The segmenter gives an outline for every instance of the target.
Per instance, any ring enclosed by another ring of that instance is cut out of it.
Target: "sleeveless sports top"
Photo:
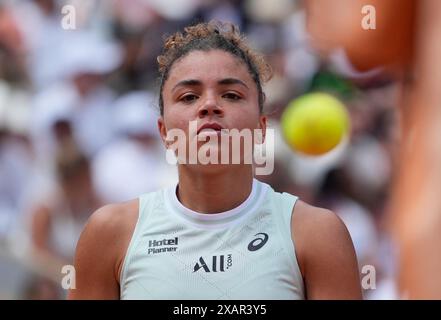
[[[120,283],[120,299],[207,299],[211,300],[220,299],[244,300],[253,299],[304,299],[304,290],[302,277],[295,254],[295,249],[291,236],[291,213],[297,197],[287,193],[277,193],[268,185],[254,179],[251,193],[245,201],[236,208],[222,213],[206,214],[195,212],[183,206],[179,201],[176,194],[176,187],[145,194],[139,197],[139,215],[122,267]]]

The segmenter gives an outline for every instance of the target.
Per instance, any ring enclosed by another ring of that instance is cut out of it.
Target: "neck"
[[[181,165],[178,170],[179,174],[178,199],[184,206],[192,210],[203,213],[217,213],[230,210],[238,206],[247,199],[251,192],[253,179],[253,173],[251,165],[244,165],[230,166],[224,170],[220,170],[212,173],[202,172],[195,167]]]

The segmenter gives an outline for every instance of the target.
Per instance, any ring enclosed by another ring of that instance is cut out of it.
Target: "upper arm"
[[[119,299],[120,294],[119,285],[119,268],[123,260],[136,220],[134,222],[136,210],[127,210],[121,205],[108,205],[98,210],[92,215],[82,233],[78,242],[75,257],[75,289],[71,289],[68,296],[69,299]]]
[[[40,206],[35,209],[32,214],[31,219],[31,236],[32,242],[35,247],[39,249],[48,249],[47,245],[47,241],[49,233],[50,225],[50,209],[44,206]]]
[[[362,299],[360,282],[357,259],[350,235],[344,224],[337,215],[328,210],[314,207],[300,201],[295,207],[295,212],[292,227],[294,231],[297,255],[299,260],[299,264],[303,274],[306,292],[308,299]]]

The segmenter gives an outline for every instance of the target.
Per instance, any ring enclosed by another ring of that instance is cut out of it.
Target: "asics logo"
[[[264,246],[268,240],[269,237],[268,234],[264,233],[258,233],[254,235],[258,237],[250,242],[248,246],[248,250],[250,251],[254,251],[258,250]]]

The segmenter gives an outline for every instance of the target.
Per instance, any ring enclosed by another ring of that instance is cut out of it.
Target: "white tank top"
[[[304,290],[302,277],[295,254],[295,248],[291,236],[291,213],[297,197],[287,193],[277,193],[268,185],[254,179],[252,190],[248,198],[236,208],[225,212],[213,214],[204,214],[193,211],[183,206],[176,197],[176,187],[145,194],[139,198],[139,217],[123,263],[120,282],[120,299],[181,299],[185,300],[220,299],[245,300],[252,299],[304,299]]]

